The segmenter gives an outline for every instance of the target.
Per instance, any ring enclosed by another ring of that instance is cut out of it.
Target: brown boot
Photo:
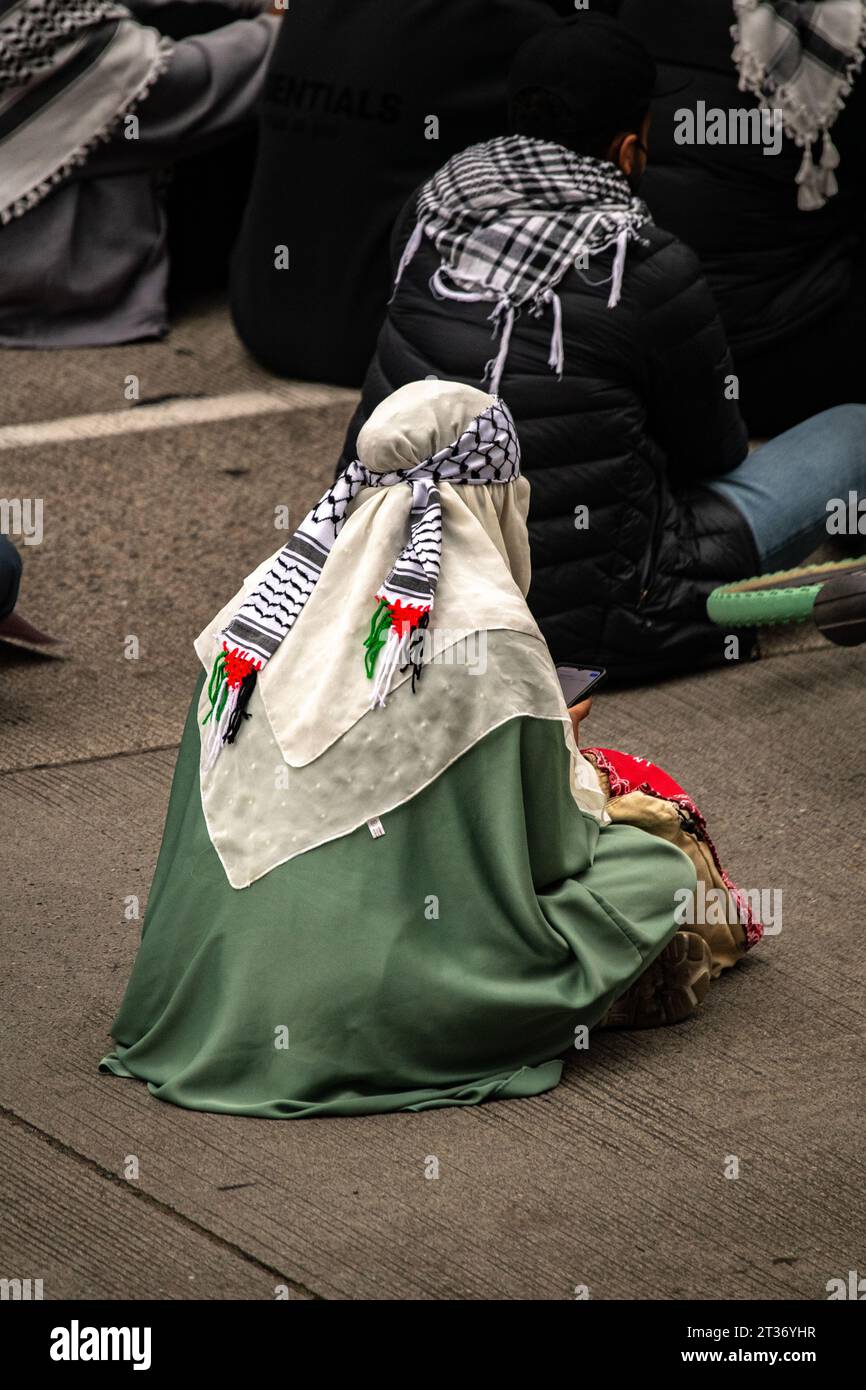
[[[682,930],[676,933],[656,959],[629,989],[612,1006],[599,1026],[636,1029],[662,1026],[681,1022],[693,1014],[705,997],[711,981],[712,958],[709,946],[696,932]]]

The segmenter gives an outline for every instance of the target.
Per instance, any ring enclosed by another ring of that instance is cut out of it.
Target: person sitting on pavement
[[[379,401],[408,379],[434,374],[504,392],[520,428],[525,470],[534,483],[529,527],[533,558],[531,606],[556,660],[603,666],[618,680],[646,679],[730,658],[729,635],[706,618],[706,598],[719,583],[798,563],[826,534],[827,498],[866,488],[866,406],[846,405],[813,418],[749,456],[746,429],[732,388],[733,366],[718,312],[694,252],[656,225],[636,191],[647,160],[650,100],[657,88],[655,65],[643,45],[609,17],[589,13],[549,26],[522,47],[509,78],[512,134],[474,146],[449,160],[408,204],[395,231],[395,289],[339,465],[353,457],[358,430]],[[751,651],[750,633],[737,634],[741,658]]]
[[[128,7],[109,0],[0,0],[0,347],[53,348],[108,345],[164,336],[168,325],[169,236],[183,232],[166,215],[166,166],[221,144],[253,122],[255,104],[261,92],[265,64],[280,21],[262,12],[266,0],[222,0],[227,16],[246,14],[213,30],[174,41],[138,18],[156,22],[173,8],[157,0],[131,0]],[[224,182],[213,189],[212,204],[194,209],[198,261],[209,263],[233,212]],[[222,254],[227,277],[229,249]]]
[[[647,794],[659,770],[604,750],[579,753],[574,728],[585,706],[569,712],[549,652],[524,600],[529,574],[527,493],[513,421],[503,400],[462,384],[426,381],[406,385],[374,411],[358,438],[358,457],[315,506],[283,549],[260,566],[195,643],[202,664],[177,762],[164,837],[132,977],[111,1031],[116,1043],[101,1070],[146,1081],[155,1097],[189,1108],[285,1119],[423,1109],[540,1094],[558,1083],[564,1054],[601,1022],[631,1027],[680,1022],[704,1000],[711,977],[738,960],[760,931],[745,919],[716,937],[678,930],[678,906],[697,890],[696,857],[676,842],[687,797],[672,783]]]

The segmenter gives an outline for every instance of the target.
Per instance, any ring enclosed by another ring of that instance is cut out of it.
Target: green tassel
[[[208,684],[208,699],[211,707],[202,722],[205,726],[214,714],[217,722],[222,714],[228,695],[228,688],[225,669],[225,652],[221,649],[214,661]]]
[[[388,633],[392,622],[390,609],[383,598],[379,603],[372,617],[369,633],[364,643],[366,652],[365,659],[365,667],[368,678],[372,679],[379,653],[386,643]]]

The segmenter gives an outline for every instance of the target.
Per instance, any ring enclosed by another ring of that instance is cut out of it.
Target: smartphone
[[[560,682],[567,707],[571,707],[589,696],[604,680],[607,674],[605,668],[592,668],[563,665],[557,665],[556,669]]]

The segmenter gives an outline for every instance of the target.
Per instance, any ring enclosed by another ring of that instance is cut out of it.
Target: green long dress
[[[161,851],[134,969],[112,1031],[117,1046],[100,1064],[103,1071],[146,1080],[155,1097],[193,1109],[283,1118],[420,1109],[541,1093],[555,1086],[579,1025],[594,1025],[674,934],[675,892],[695,885],[694,869],[682,851],[634,827],[602,826],[575,806],[568,784],[568,757],[558,724],[533,718],[514,719],[486,736],[413,800],[382,818],[386,834],[375,839],[366,826],[285,863],[241,891],[231,888],[208,835],[199,797],[197,691],[181,744]]]

